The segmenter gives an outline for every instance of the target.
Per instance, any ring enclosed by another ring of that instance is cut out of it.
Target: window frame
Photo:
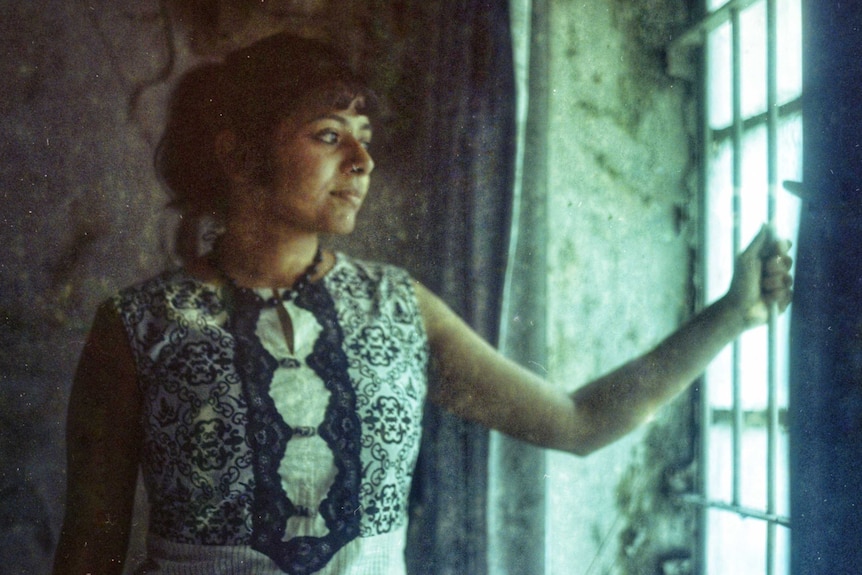
[[[690,30],[675,43],[670,52],[671,68],[677,67],[677,74],[697,79],[700,88],[699,167],[698,208],[701,220],[698,255],[701,293],[698,298],[701,304],[707,303],[707,276],[710,264],[709,247],[709,192],[711,148],[718,142],[730,142],[732,170],[732,223],[731,254],[739,253],[744,246],[741,224],[742,153],[744,137],[756,130],[765,127],[767,144],[767,218],[771,223],[775,219],[780,188],[778,164],[779,125],[784,118],[802,115],[802,90],[788,101],[779,103],[778,73],[777,0],[730,0],[723,3],[703,0],[700,16]],[[710,399],[707,376],[703,377],[694,396],[698,410],[699,469],[697,491],[683,496],[685,500],[700,507],[697,573],[709,574],[710,512],[728,513],[763,523],[766,527],[765,556],[765,573],[769,575],[786,571],[777,564],[782,560],[789,570],[790,550],[786,549],[786,556],[779,557],[776,543],[778,528],[791,528],[789,511],[782,513],[777,502],[777,468],[780,437],[788,442],[787,414],[791,405],[781,406],[778,395],[780,384],[787,390],[789,373],[779,374],[779,346],[788,347],[786,336],[779,337],[778,319],[772,313],[767,328],[767,402],[765,411],[743,409],[740,387],[741,338],[733,342],[730,350],[732,366],[732,401],[729,409],[717,409]],[[742,102],[741,23],[741,13],[763,3],[766,15],[766,109],[761,113],[745,115]],[[729,24],[731,37],[731,118],[727,127],[712,126],[709,107],[710,77],[708,47],[711,33]],[[762,420],[766,435],[766,502],[762,507],[745,505],[741,498],[742,435],[751,418]],[[728,499],[717,498],[710,490],[710,441],[716,418],[727,418],[732,434],[732,478],[731,495]],[[786,483],[790,483],[789,464],[785,457]]]

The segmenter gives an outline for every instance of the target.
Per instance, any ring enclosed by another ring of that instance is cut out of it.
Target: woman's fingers
[[[772,275],[767,275],[762,278],[761,287],[763,292],[772,292],[785,289],[789,289],[792,285],[792,277],[787,274],[774,274]]]
[[[761,283],[761,296],[767,304],[775,303],[780,311],[784,311],[792,300],[792,292],[793,278],[790,272],[793,262],[791,257],[786,253],[790,246],[790,242],[783,240],[774,242],[773,254],[778,254],[763,259]]]
[[[793,261],[789,255],[784,254],[768,257],[763,260],[764,270],[764,274],[772,274],[789,273],[790,268],[792,267]]]

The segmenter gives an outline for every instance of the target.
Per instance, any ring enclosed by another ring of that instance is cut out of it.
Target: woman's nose
[[[363,174],[367,175],[371,173],[374,168],[374,162],[368,150],[363,144],[357,140],[353,140],[352,145],[351,154],[349,154],[345,163],[345,172],[357,174]]]

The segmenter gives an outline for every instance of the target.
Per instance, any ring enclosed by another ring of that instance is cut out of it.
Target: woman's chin
[[[351,234],[356,227],[357,220],[356,213],[348,214],[330,221],[325,233],[328,235],[339,236],[343,236]]]

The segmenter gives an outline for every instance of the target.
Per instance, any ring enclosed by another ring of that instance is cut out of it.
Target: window
[[[698,298],[705,303],[723,295],[732,277],[734,257],[768,220],[781,237],[796,237],[799,204],[782,183],[801,180],[801,0],[729,0],[702,5],[703,18],[669,51],[671,70],[663,77],[665,58],[659,58],[651,75],[643,38],[630,26],[649,26],[647,15],[626,21],[634,13],[608,10],[605,3],[558,6],[532,1],[530,29],[520,32],[532,38],[524,83],[529,94],[526,133],[533,122],[542,137],[525,139],[523,175],[546,186],[543,198],[518,204],[546,212],[519,228],[520,258],[532,258],[515,285],[524,278],[531,289],[528,299],[545,298],[538,332],[547,342],[545,358],[531,350],[525,357],[553,382],[583,383],[638,354],[670,333],[691,310],[690,247],[698,243]],[[491,446],[503,464],[490,464],[545,488],[539,495],[508,484],[505,472],[491,476],[492,496],[510,515],[495,512],[488,524],[502,526],[491,545],[501,572],[519,573],[688,572],[737,575],[789,573],[788,381],[788,313],[731,344],[711,366],[698,389],[699,448],[691,447],[689,402],[682,401],[659,414],[657,421],[583,460],[549,451],[539,462]],[[700,78],[698,218],[692,218],[689,164],[689,91],[675,86],[677,77]],[[523,518],[544,507],[544,524],[528,531],[545,540],[545,557],[519,570],[527,553],[507,534],[528,532]],[[503,313],[505,324],[520,329],[533,318],[517,300]],[[698,56],[691,69],[674,69],[686,56]],[[545,291],[532,290],[532,281],[546,275]],[[692,487],[688,481],[695,466],[703,477]],[[523,349],[527,336],[514,338],[513,350]],[[696,505],[679,506],[678,491]],[[693,555],[695,532],[702,537]]]
[[[733,258],[757,232],[761,222],[769,221],[779,236],[795,239],[798,225],[798,200],[785,189],[802,178],[801,50],[801,0],[706,0],[705,16],[687,40],[701,43],[703,100],[702,151],[702,238],[703,300],[712,301],[726,290],[732,274]],[[702,505],[700,560],[699,573],[711,575],[789,574],[789,532],[790,526],[788,459],[788,340],[789,314],[771,318],[769,324],[746,333],[713,362],[704,377],[700,395],[700,493],[692,499]]]

